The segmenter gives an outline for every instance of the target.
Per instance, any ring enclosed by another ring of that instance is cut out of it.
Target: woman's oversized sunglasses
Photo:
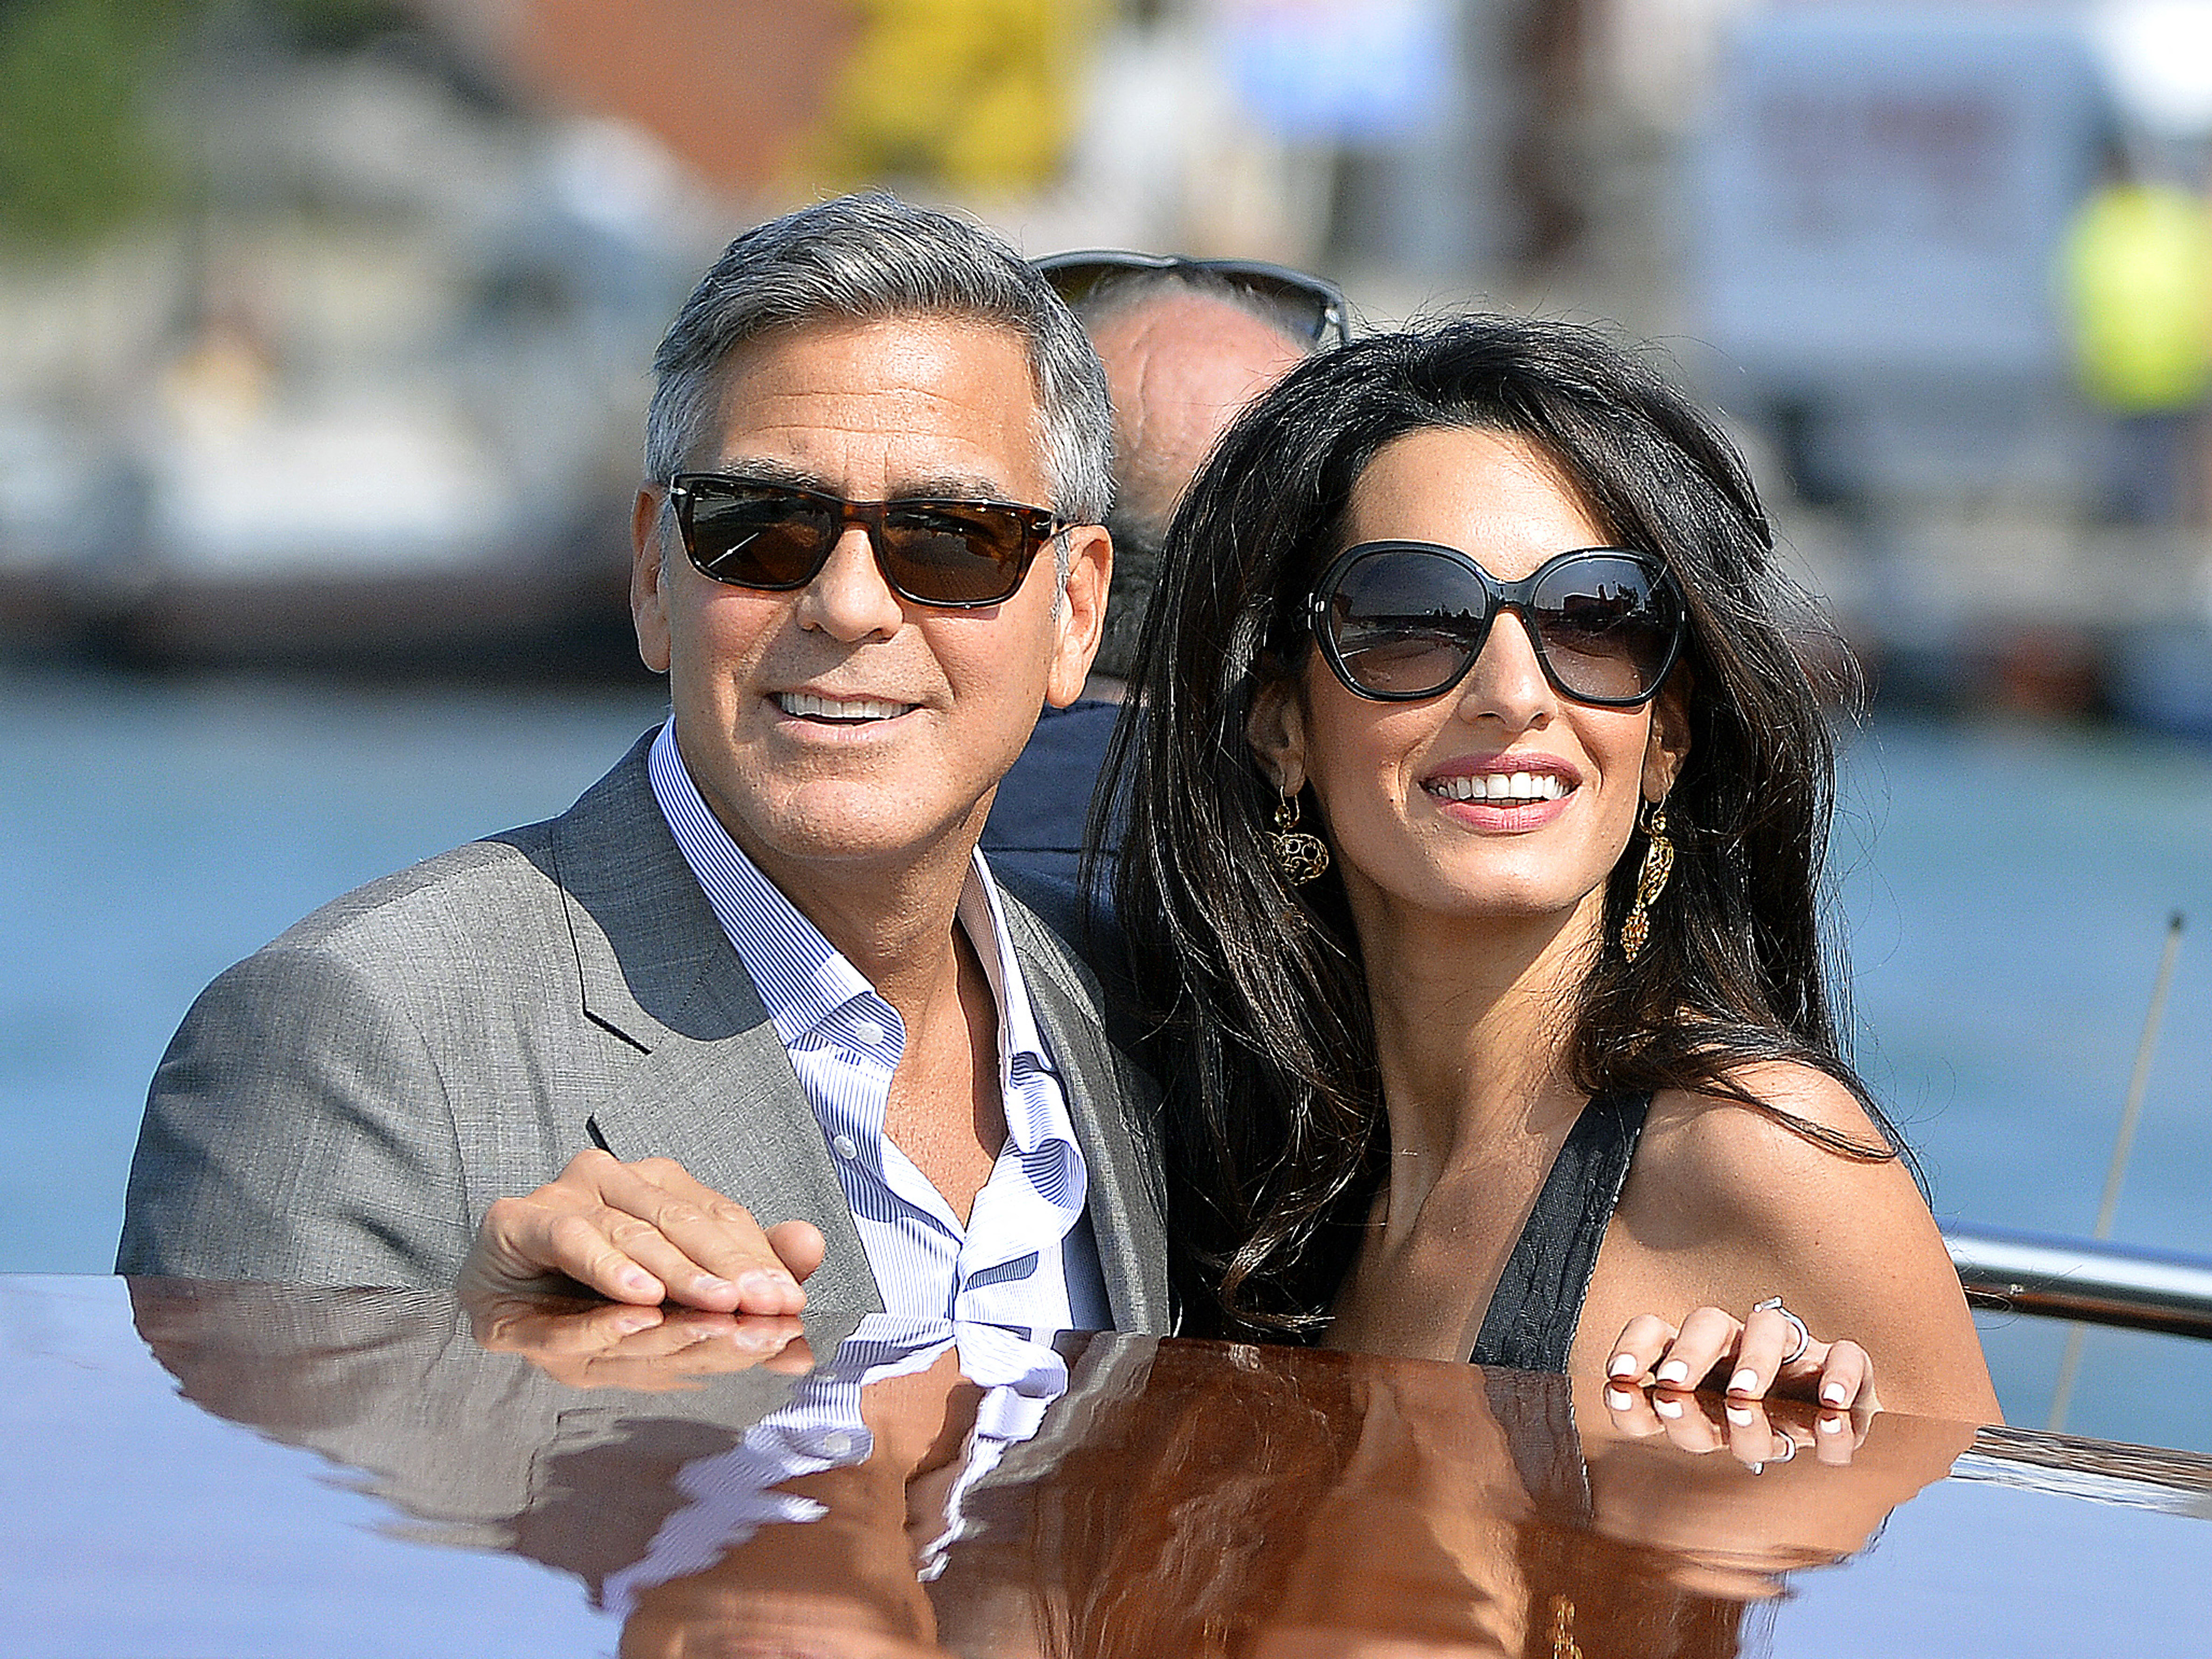
[[[1496,617],[1509,609],[1520,613],[1546,678],[1559,693],[1586,703],[1614,708],[1640,707],[1656,695],[1683,644],[1686,624],[1679,591],[1660,560],[1646,554],[1613,548],[1575,550],[1555,555],[1522,581],[1501,582],[1462,550],[1428,543],[1378,540],[1353,546],[1332,562],[1308,598],[1306,620],[1330,668],[1347,690],[1364,698],[1388,702],[1437,696],[1459,684],[1475,663]]]
[[[1014,595],[1038,551],[1066,525],[1046,509],[989,501],[932,499],[854,501],[813,490],[712,473],[679,473],[667,484],[685,551],[699,573],[724,584],[770,591],[800,589],[815,579],[848,526],[863,526],[884,582],[902,599],[929,606],[959,609],[988,607]]]
[[[1238,289],[1264,307],[1287,331],[1311,343],[1345,344],[1351,339],[1348,308],[1342,291],[1328,281],[1288,267],[1257,261],[1233,259],[1196,259],[1115,250],[1081,250],[1041,257],[1030,263],[1073,308],[1100,298],[1119,283],[1152,276],[1197,273]]]

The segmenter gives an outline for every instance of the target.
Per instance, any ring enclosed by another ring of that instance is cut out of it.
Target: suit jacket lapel
[[[1089,1189],[1087,1205],[1117,1330],[1166,1334],[1171,1321],[1161,1187],[1152,1118],[1158,1104],[1146,1078],[1127,1061],[1118,1061],[1104,1034],[1095,996],[1084,988],[1059,941],[1019,903],[1002,892],[1003,904],[1036,1015],[1062,1073],[1073,1130],[1085,1161]]]
[[[647,781],[647,733],[617,768],[554,825],[553,853],[580,970],[586,1016],[641,1051],[591,1116],[605,1148],[626,1162],[659,1155],[673,1158],[705,1184],[746,1206],[764,1225],[796,1216],[815,1222],[828,1243],[823,1264],[808,1282],[810,1306],[878,1310],[883,1304],[819,1127],[771,1021],[668,830]]]

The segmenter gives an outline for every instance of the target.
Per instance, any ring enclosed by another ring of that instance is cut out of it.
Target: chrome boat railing
[[[2027,1314],[2212,1338],[2212,1257],[2081,1238],[1984,1226],[1949,1225],[1943,1230],[1951,1256],[1971,1300],[1981,1307],[1997,1306]]]

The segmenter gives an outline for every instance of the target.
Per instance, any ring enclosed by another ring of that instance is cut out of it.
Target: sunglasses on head
[[[1200,273],[1227,283],[1263,305],[1291,333],[1316,344],[1333,337],[1335,345],[1350,340],[1349,311],[1342,291],[1328,281],[1291,268],[1257,261],[1231,259],[1198,259],[1111,250],[1084,250],[1042,257],[1030,262],[1072,308],[1099,298],[1119,283],[1150,276]]]
[[[714,473],[680,473],[668,485],[685,552],[700,574],[728,585],[771,591],[801,589],[815,579],[848,526],[865,528],[878,568],[892,592],[915,604],[957,609],[1000,605],[1016,593],[1037,552],[1066,525],[1046,509],[989,501],[917,498],[857,502],[815,490]]]
[[[1376,702],[1411,702],[1439,696],[1461,683],[1478,659],[1494,619],[1508,608],[1520,613],[1547,682],[1565,696],[1601,707],[1637,708],[1656,696],[1681,648],[1686,625],[1679,592],[1661,561],[1647,554],[1616,549],[1574,550],[1553,556],[1526,580],[1504,583],[1457,549],[1419,542],[1380,541],[1354,545],[1330,565],[1308,598],[1306,619],[1333,673],[1353,694]]]

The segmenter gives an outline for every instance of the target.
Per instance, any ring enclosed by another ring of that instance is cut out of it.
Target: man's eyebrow
[[[1000,482],[981,474],[948,472],[910,477],[901,481],[887,499],[894,501],[922,500],[988,500],[1024,504]],[[766,458],[741,458],[726,461],[711,469],[715,475],[743,483],[778,485],[836,497],[842,494],[837,487],[820,475],[782,461]]]
[[[710,469],[713,475],[747,483],[774,484],[834,495],[836,492],[824,477],[805,470],[775,459],[745,458],[722,462]]]

